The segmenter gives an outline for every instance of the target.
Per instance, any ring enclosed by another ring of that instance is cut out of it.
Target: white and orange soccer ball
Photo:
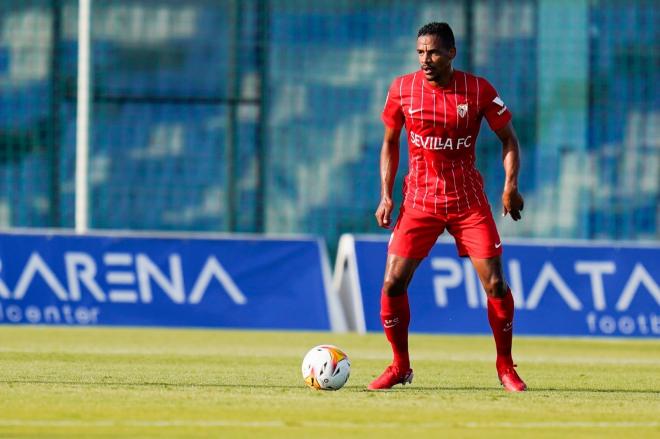
[[[311,349],[305,356],[302,363],[302,374],[305,384],[313,388],[320,390],[339,390],[347,381],[350,375],[350,361],[347,355],[337,347],[332,345],[319,345]]]

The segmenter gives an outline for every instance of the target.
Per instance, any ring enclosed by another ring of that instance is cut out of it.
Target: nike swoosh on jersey
[[[418,112],[421,112],[422,111],[421,107],[420,109],[413,110],[411,109],[408,110],[408,114],[412,115]]]

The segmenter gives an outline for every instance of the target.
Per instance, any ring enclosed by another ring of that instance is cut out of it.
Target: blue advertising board
[[[515,241],[505,244],[503,263],[505,274],[515,299],[515,329],[517,334],[551,335],[660,337],[660,246],[650,245],[562,244]],[[411,307],[411,331],[435,333],[490,333],[486,313],[486,297],[469,259],[458,258],[454,242],[438,242],[417,270],[409,289],[409,299]],[[383,331],[379,319],[380,297],[388,240],[382,237],[356,236],[354,240],[355,263],[364,319],[364,329],[368,331]],[[361,322],[359,316],[352,321]]]
[[[50,324],[213,327],[331,330],[331,320],[335,318],[328,294],[329,270],[323,242],[315,238],[298,238],[284,239],[247,237],[241,238],[230,237],[217,239],[194,237],[132,236],[121,233],[95,236],[85,235],[2,233],[0,237],[0,324]]]

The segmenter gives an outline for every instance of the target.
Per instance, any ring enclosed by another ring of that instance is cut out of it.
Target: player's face
[[[417,40],[417,51],[420,65],[428,81],[432,81],[451,71],[451,63],[456,54],[456,48],[449,49],[445,48],[440,38],[433,35],[422,35]]]

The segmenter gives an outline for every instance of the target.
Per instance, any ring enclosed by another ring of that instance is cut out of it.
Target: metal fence
[[[91,98],[89,157],[89,224],[91,228],[258,232],[300,232],[322,234],[332,243],[340,233],[376,231],[373,213],[379,198],[378,160],[383,128],[379,116],[390,80],[416,68],[415,31],[427,21],[448,21],[457,36],[457,67],[489,78],[512,111],[524,154],[520,181],[526,204],[524,221],[516,224],[501,219],[500,230],[504,236],[629,239],[660,239],[660,65],[658,5],[657,1],[581,0],[438,1],[258,0],[94,0],[91,15]],[[2,0],[0,6],[0,227],[74,227],[78,26],[78,0]],[[497,211],[503,179],[501,148],[495,136],[484,126],[476,149],[493,209]],[[405,173],[405,151],[397,184]]]

